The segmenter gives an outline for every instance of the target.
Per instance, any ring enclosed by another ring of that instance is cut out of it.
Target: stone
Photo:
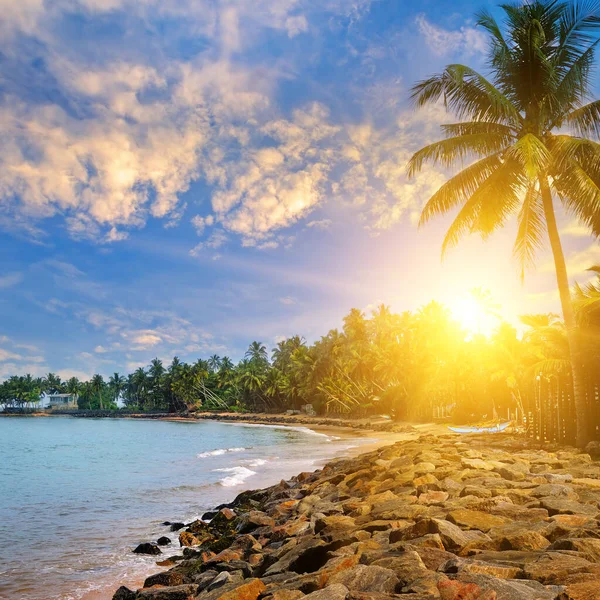
[[[112,600],[135,600],[136,596],[135,592],[124,586],[120,586],[115,593],[112,598]]]
[[[461,463],[464,468],[469,469],[488,471],[493,471],[495,467],[494,465],[481,459],[477,458],[472,459],[466,458],[461,459]]]
[[[349,589],[342,584],[333,584],[324,589],[313,592],[305,596],[306,599],[315,600],[346,600],[349,596]]]
[[[266,590],[266,585],[259,579],[255,578],[246,580],[243,584],[238,586],[231,590],[227,591],[220,595],[218,595],[216,600],[257,600],[262,593]]]
[[[139,590],[136,596],[136,600],[193,600],[197,592],[197,586],[193,584],[189,584],[187,585],[183,585],[171,587],[163,587]]]
[[[468,583],[477,585],[482,588],[492,591],[496,594],[497,600],[564,600],[559,594],[560,589],[545,586],[536,581],[501,579],[482,574],[466,573],[459,573],[458,580],[464,583]]]
[[[552,496],[556,496],[573,500],[577,500],[578,498],[577,494],[571,486],[553,483],[546,483],[535,488],[531,491],[531,495],[535,497],[540,498]]]
[[[185,526],[185,524],[181,522],[170,523],[170,531],[174,532],[179,531],[179,530],[184,528]]]
[[[589,572],[593,565],[591,562],[581,557],[559,552],[549,552],[544,554],[536,560],[526,563],[523,568],[524,572],[526,578],[536,580],[542,583],[549,584],[561,584],[571,575],[581,573]]]
[[[201,543],[199,539],[193,534],[189,532],[185,531],[179,535],[179,540],[180,546],[184,547],[189,547],[197,545]]]
[[[360,564],[351,568],[335,574],[329,580],[330,584],[339,583],[353,591],[376,592],[393,594],[400,585],[400,581],[393,570],[378,566]]]
[[[140,543],[132,552],[138,554],[157,555],[162,554],[161,550],[156,544],[152,543]]]
[[[570,550],[575,551],[591,562],[600,563],[600,539],[592,539],[586,538],[582,539],[574,538],[556,540],[550,547],[551,550]]]
[[[448,513],[447,520],[457,525],[462,528],[469,529],[475,529],[487,533],[490,529],[504,525],[509,522],[506,518],[496,516],[480,511],[465,509],[460,509]]]
[[[305,597],[305,594],[299,590],[287,590],[277,590],[268,596],[265,597],[265,600],[298,600]]]
[[[442,491],[431,491],[420,494],[418,498],[418,503],[428,505],[441,505],[447,500],[449,496],[448,492]]]
[[[528,551],[533,550],[542,550],[546,548],[550,545],[550,541],[538,532],[524,530],[505,535],[500,540],[500,550],[524,550]]]
[[[597,600],[600,596],[599,583],[597,579],[593,581],[583,582],[571,584],[566,586],[564,598],[567,600]]]
[[[473,583],[467,583],[451,580],[446,580],[438,583],[438,589],[441,600],[497,600],[496,592],[492,590],[485,590]]]
[[[423,577],[427,572],[427,568],[417,552],[407,550],[398,555],[384,557],[373,562],[372,565],[381,567],[392,570],[400,580],[401,585],[405,586],[420,577]]]
[[[550,516],[558,514],[577,514],[595,516],[598,512],[597,507],[589,504],[584,504],[571,500],[566,497],[549,496],[540,498],[540,505],[547,510]]]
[[[145,579],[143,587],[145,588],[149,588],[156,585],[167,586],[179,586],[188,583],[185,578],[185,576],[181,573],[173,571],[166,571],[151,576]]]
[[[247,533],[259,527],[273,527],[275,524],[275,520],[264,513],[259,511],[251,511],[240,518],[240,522],[236,530],[241,533]]]
[[[156,543],[158,544],[156,545],[163,546],[169,545],[172,543],[171,539],[165,536],[160,536],[162,537],[159,537]]]

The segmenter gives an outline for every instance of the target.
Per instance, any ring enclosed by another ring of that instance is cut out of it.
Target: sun
[[[464,330],[471,335],[479,335],[490,336],[498,325],[498,317],[495,311],[490,307],[488,302],[473,290],[470,292],[455,298],[449,305],[452,315]]]

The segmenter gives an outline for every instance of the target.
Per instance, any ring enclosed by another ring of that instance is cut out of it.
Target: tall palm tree
[[[257,341],[253,341],[250,345],[248,349],[245,354],[246,358],[255,363],[268,363],[268,355],[266,347],[262,343]]]
[[[417,107],[441,101],[462,121],[442,127],[447,138],[415,152],[408,166],[409,175],[415,175],[427,161],[448,166],[475,160],[444,184],[429,200],[422,211],[420,223],[461,207],[443,242],[443,253],[468,232],[479,232],[484,238],[504,224],[510,215],[517,213],[518,231],[514,251],[521,264],[521,273],[534,262],[536,252],[548,237],[553,255],[562,310],[568,335],[577,421],[577,445],[584,446],[588,438],[585,396],[582,384],[582,365],[564,255],[556,221],[554,201],[558,200],[597,236],[600,232],[600,145],[591,139],[600,135],[600,101],[590,101],[590,80],[600,25],[600,6],[598,2],[561,2],[554,0],[539,0],[503,6],[504,20],[501,26],[487,11],[478,15],[477,22],[490,36],[489,79],[467,66],[456,64],[447,66],[443,72],[418,83],[412,90],[412,99]]]
[[[92,377],[90,383],[91,391],[98,397],[100,410],[103,410],[103,391],[106,384],[105,383],[103,378],[101,374],[97,374]]]

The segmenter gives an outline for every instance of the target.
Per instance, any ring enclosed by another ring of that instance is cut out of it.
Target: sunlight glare
[[[454,299],[449,305],[452,315],[463,329],[471,335],[479,335],[490,336],[498,325],[498,319],[495,315],[488,313],[476,297],[471,294],[465,294]]]

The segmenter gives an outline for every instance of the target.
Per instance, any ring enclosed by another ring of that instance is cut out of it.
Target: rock
[[[274,591],[271,595],[265,597],[265,600],[298,600],[305,597],[305,594],[299,590],[287,590],[278,590]]]
[[[565,594],[560,600],[586,600],[598,600],[599,596],[599,585],[597,580],[593,581],[570,584],[566,586]]]
[[[548,511],[549,515],[564,514],[577,514],[594,516],[598,513],[598,509],[592,505],[586,504],[582,504],[564,497],[549,496],[540,498],[540,505]]]
[[[197,590],[197,586],[193,584],[179,586],[145,589],[139,591],[136,595],[136,600],[194,600]]]
[[[520,531],[505,535],[500,540],[500,550],[542,550],[546,548],[550,545],[550,541],[538,532],[532,531]]]
[[[157,541],[157,545],[162,546],[170,545],[172,543],[171,539],[165,536],[161,536]]]
[[[523,568],[524,572],[526,578],[531,579],[547,584],[561,584],[571,575],[581,573],[589,572],[594,564],[583,558],[559,552],[549,552],[542,555],[539,559],[526,563]]]
[[[170,524],[170,530],[174,532],[179,531],[179,530],[184,528],[185,526],[185,524],[181,522],[175,522]]]
[[[359,564],[351,568],[338,573],[332,576],[329,580],[329,584],[342,584],[352,591],[375,592],[393,594],[400,585],[400,580],[392,570],[378,566],[372,566]]]
[[[399,579],[402,586],[406,585],[421,577],[425,576],[427,572],[427,568],[416,551],[406,551],[398,555],[390,556],[379,559],[373,562],[372,565],[381,567],[392,570]]]
[[[112,600],[136,600],[136,593],[125,586],[121,586],[115,593],[112,598]]]
[[[498,516],[496,516],[480,511],[465,509],[460,509],[448,513],[447,520],[457,525],[462,528],[480,530],[478,531],[487,532],[492,528],[499,527],[508,523],[508,519]]]
[[[577,500],[578,496],[571,486],[553,483],[549,483],[538,486],[531,491],[531,495],[538,498],[556,496],[573,500]]]
[[[180,546],[190,547],[192,546],[199,545],[201,542],[195,535],[189,532],[185,531],[179,535],[179,540]]]
[[[496,592],[492,590],[484,590],[474,583],[466,583],[450,580],[444,580],[437,585],[441,600],[497,600]]]
[[[420,494],[418,498],[418,503],[428,505],[440,505],[446,501],[449,496],[448,492],[442,491],[431,491]]]
[[[241,583],[243,580],[243,574],[239,571],[232,573],[226,571],[222,571],[204,588],[210,591],[218,588],[223,586],[227,584],[237,583]]]
[[[545,586],[536,581],[500,579],[487,575],[467,573],[462,573],[458,575],[458,580],[464,583],[474,584],[483,589],[493,591],[496,595],[497,600],[564,600],[559,595],[560,589]]]
[[[158,555],[162,553],[160,549],[156,544],[152,543],[140,543],[133,551],[133,553],[140,554],[154,555]]]
[[[259,511],[251,511],[241,517],[237,530],[240,533],[248,533],[259,527],[265,527],[263,526],[271,527],[275,526],[275,520],[264,513]]]
[[[322,590],[318,590],[305,596],[306,599],[315,600],[346,600],[349,595],[349,590],[343,584],[333,584]]]
[[[257,600],[260,595],[266,590],[265,584],[259,579],[247,579],[243,584],[229,591],[225,592],[221,595],[217,596],[218,600]]]
[[[188,583],[183,574],[173,571],[166,571],[151,576],[145,579],[143,587],[145,588],[149,588],[156,585],[167,586],[179,586]]]
[[[274,591],[273,593],[269,595],[264,597],[264,600],[298,600],[305,597],[305,594],[299,590],[287,590],[283,589]]]
[[[477,458],[471,459],[467,458],[463,458],[461,461],[462,466],[467,469],[481,470],[486,471],[493,471],[495,467],[494,465],[481,459]]]
[[[600,563],[600,539],[587,539],[570,538],[558,540],[551,545],[549,549],[554,550],[570,550],[575,551],[591,562]]]
[[[433,463],[429,462],[421,462],[414,465],[414,470],[415,474],[420,474],[431,473],[435,471],[437,467]]]

